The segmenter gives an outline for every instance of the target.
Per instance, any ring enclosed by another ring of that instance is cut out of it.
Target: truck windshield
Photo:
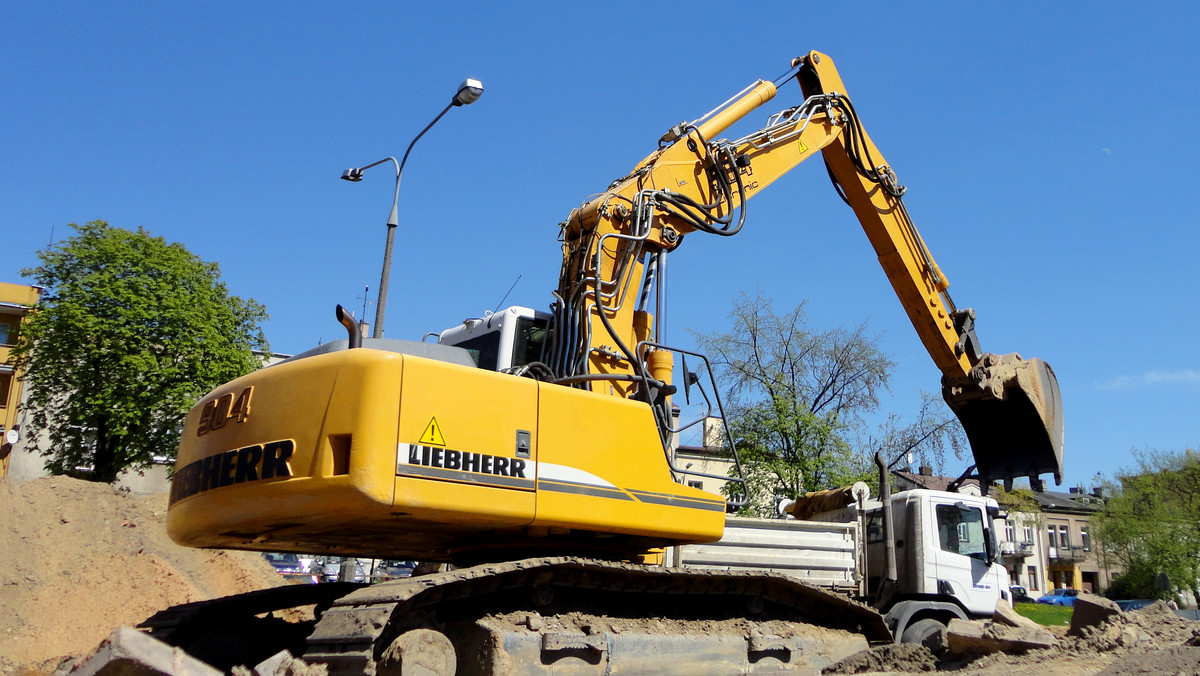
[[[983,518],[981,509],[962,506],[942,504],[936,506],[936,514],[941,550],[986,560],[986,549]]]

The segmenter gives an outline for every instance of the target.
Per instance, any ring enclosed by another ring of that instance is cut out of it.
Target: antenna
[[[54,225],[51,226],[50,240],[47,246],[47,252],[52,248],[54,240]]]
[[[499,308],[504,302],[520,280],[523,275],[518,275],[517,279],[514,282],[508,291],[502,298],[493,311],[493,314],[498,311]]]
[[[355,298],[363,301],[363,306],[361,317],[366,318],[367,314],[367,307],[369,303],[368,294],[369,289],[369,285],[365,285],[363,295]]]

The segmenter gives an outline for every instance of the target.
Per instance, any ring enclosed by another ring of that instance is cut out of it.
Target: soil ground
[[[135,626],[153,613],[173,605],[280,585],[282,579],[255,553],[194,550],[175,545],[165,533],[166,496],[132,496],[105,485],[56,476],[17,485],[0,478],[0,550],[7,558],[0,570],[0,675],[49,674],[62,658],[87,655],[119,625]],[[1200,674],[1200,623],[1177,618],[1162,603],[1117,617],[1077,638],[1065,636],[1065,626],[1051,629],[1059,636],[1059,646],[1018,655],[998,654],[961,662],[938,662],[926,649],[915,646],[888,647],[861,654],[842,664],[836,673],[898,674],[938,671],[960,674],[1063,676],[1085,675],[1122,676],[1140,673]]]
[[[166,495],[143,497],[121,492],[111,486],[64,477],[50,477],[19,484],[0,478],[0,551],[6,560],[0,568],[0,674],[50,671],[61,657],[88,654],[119,625],[135,626],[150,615],[168,606],[281,585],[281,577],[256,553],[195,550],[171,542],[165,531]]]
[[[1018,654],[999,653],[963,661],[937,660],[921,646],[892,646],[850,659],[825,673],[892,674],[936,671],[967,675],[1010,676],[1020,674],[1047,676],[1162,674],[1200,675],[1200,637],[1200,623],[1179,618],[1164,603],[1160,602],[1146,608],[1117,616],[1095,627],[1085,629],[1083,637],[1066,636],[1066,627],[1051,627],[1059,642],[1055,647]]]

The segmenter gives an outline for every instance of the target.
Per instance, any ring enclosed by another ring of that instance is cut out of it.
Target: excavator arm
[[[736,235],[745,220],[745,202],[800,163],[821,152],[838,192],[854,211],[913,326],[943,377],[943,396],[962,423],[972,446],[977,472],[982,482],[1051,473],[1062,481],[1062,401],[1053,371],[1041,360],[983,353],[974,329],[974,310],[958,308],[948,294],[949,282],[932,257],[903,204],[903,186],[863,128],[831,59],[815,51],[793,61],[793,72],[777,83],[759,81],[702,119],[673,127],[660,141],[660,147],[605,192],[573,211],[561,226],[564,257],[555,306],[555,335],[547,361],[561,382],[653,404],[662,427],[667,427],[672,361],[663,341],[666,260],[687,235],[697,231],[720,236]],[[771,116],[764,127],[735,141],[717,138],[733,124],[775,97],[778,85],[795,77],[806,96],[801,104]]]

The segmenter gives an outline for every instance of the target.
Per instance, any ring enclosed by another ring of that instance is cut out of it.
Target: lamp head
[[[477,101],[483,92],[483,87],[481,81],[474,79],[467,79],[462,83],[453,99],[452,103],[456,106],[468,105]]]
[[[354,182],[358,182],[362,181],[363,175],[363,169],[352,168],[344,171],[340,179]]]

